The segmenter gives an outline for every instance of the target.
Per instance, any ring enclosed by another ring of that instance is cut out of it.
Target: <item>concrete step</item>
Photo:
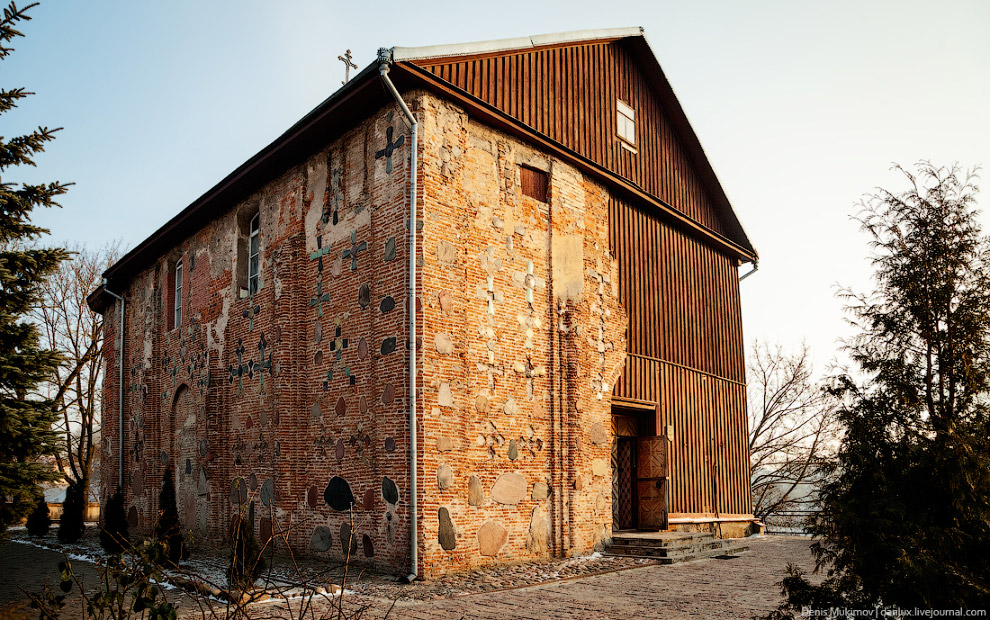
[[[738,539],[714,539],[709,535],[696,542],[683,541],[677,546],[656,546],[648,544],[627,544],[623,543],[607,546],[604,555],[608,556],[619,557],[651,559],[661,564],[670,564],[710,558],[731,559],[738,554],[748,550],[748,546]],[[639,543],[645,542],[639,539]]]
[[[711,533],[679,533],[674,532],[661,534],[653,533],[620,533],[612,535],[612,545],[627,545],[661,547],[674,547],[708,541],[716,540]]]

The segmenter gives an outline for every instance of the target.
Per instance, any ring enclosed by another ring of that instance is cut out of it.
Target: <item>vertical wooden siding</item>
[[[671,448],[670,511],[677,514],[750,514],[744,354],[737,269],[735,261],[664,224],[658,217],[614,197],[610,203],[610,247],[618,260],[620,297],[629,317],[627,360],[613,393],[613,401],[656,405],[657,432],[663,434],[668,425],[674,426],[674,440]]]
[[[495,54],[452,59],[419,60],[415,62],[443,79],[513,116],[542,133],[635,183],[651,194],[715,231],[726,235],[725,227],[721,222],[669,120],[626,44],[620,41],[537,49],[520,53]],[[621,99],[634,108],[636,117],[636,154],[623,147],[616,134],[616,99]]]

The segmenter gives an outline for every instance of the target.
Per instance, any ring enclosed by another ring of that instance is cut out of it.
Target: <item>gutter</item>
[[[118,383],[118,487],[123,490],[124,485],[124,364],[125,302],[125,298],[107,289],[107,279],[103,278],[103,291],[119,301],[118,342],[117,353],[119,370]]]
[[[381,79],[411,125],[410,163],[409,228],[409,296],[408,300],[409,316],[409,425],[410,439],[409,443],[410,457],[410,546],[410,574],[405,578],[410,583],[418,577],[418,552],[417,437],[417,354],[416,341],[417,331],[416,308],[417,295],[416,284],[417,271],[416,267],[417,241],[416,221],[418,149],[418,122],[388,76],[389,67],[392,62],[392,51],[382,47],[378,53],[378,62]]]
[[[751,270],[738,278],[739,283],[740,282],[745,279],[757,272],[759,268],[759,260],[755,258],[752,262],[753,266]]]

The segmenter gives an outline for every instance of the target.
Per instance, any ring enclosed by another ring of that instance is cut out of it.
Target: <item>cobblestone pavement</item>
[[[607,618],[748,618],[766,613],[780,602],[779,585],[788,561],[810,571],[813,566],[808,539],[795,537],[766,537],[746,540],[751,550],[729,560],[712,559],[668,566],[622,558],[575,558],[524,565],[492,568],[433,581],[402,585],[382,576],[366,575],[348,586],[344,609],[368,608],[364,619],[388,617],[400,620],[440,618],[568,620]],[[46,577],[53,581],[60,553],[16,542],[0,543],[0,620],[36,617],[25,605],[17,585],[36,590]],[[285,601],[251,604],[248,608],[250,618],[298,616],[299,598],[288,602],[295,612],[290,614]],[[191,619],[202,615],[191,597],[179,597],[180,616]],[[93,571],[79,559],[73,565],[89,576]],[[317,601],[316,617],[330,605],[325,601]]]

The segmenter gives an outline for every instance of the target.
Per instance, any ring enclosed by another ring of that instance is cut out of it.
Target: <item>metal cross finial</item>
[[[338,60],[344,63],[345,67],[345,78],[342,82],[342,84],[346,84],[349,79],[349,72],[351,68],[357,69],[359,67],[352,62],[351,50],[347,49],[344,56],[338,56]]]

